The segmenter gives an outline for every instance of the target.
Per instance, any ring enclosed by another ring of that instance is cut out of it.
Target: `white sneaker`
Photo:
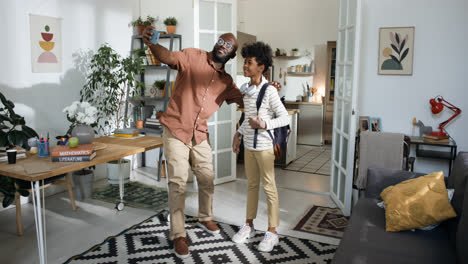
[[[248,224],[244,224],[236,234],[232,237],[232,241],[236,243],[246,243],[248,239],[253,237],[255,236],[255,232],[254,228],[249,226]]]
[[[258,247],[258,250],[264,252],[269,252],[273,250],[274,246],[275,246],[279,244],[279,237],[276,233],[268,232],[268,230],[265,234],[264,238],[260,243]]]

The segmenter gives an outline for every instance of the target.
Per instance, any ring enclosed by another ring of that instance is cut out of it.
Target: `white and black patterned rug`
[[[280,236],[280,244],[276,246],[271,253],[262,253],[257,250],[257,245],[263,238],[264,233],[259,233],[247,244],[237,244],[231,241],[231,237],[238,231],[239,227],[222,223],[218,223],[221,230],[220,234],[212,235],[195,226],[197,219],[193,217],[186,217],[186,228],[188,236],[190,254],[189,258],[182,260],[173,255],[173,243],[168,240],[169,232],[169,226],[167,220],[167,211],[162,211],[156,215],[123,231],[117,235],[109,237],[100,244],[94,246],[83,253],[70,258],[64,263],[127,263],[131,264],[136,263],[318,263],[330,263],[336,250],[337,246],[292,237]]]

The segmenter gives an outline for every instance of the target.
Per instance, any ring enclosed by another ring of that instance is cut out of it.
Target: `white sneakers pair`
[[[274,246],[278,245],[279,243],[279,236],[275,233],[269,232],[267,231],[263,239],[259,244],[258,246],[258,250],[264,252],[269,252],[273,250]],[[233,236],[232,240],[236,243],[245,243],[247,242],[249,238],[251,238],[255,236],[255,232],[254,228],[249,226],[248,224],[244,224],[237,233]]]

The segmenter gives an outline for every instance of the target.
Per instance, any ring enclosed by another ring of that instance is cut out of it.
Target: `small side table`
[[[452,139],[450,139],[449,143],[438,143],[424,142],[423,138],[417,137],[410,137],[410,144],[416,146],[416,157],[421,157],[438,159],[449,160],[449,175],[450,175],[453,163],[456,157],[457,151],[457,146],[456,142]],[[438,150],[433,150],[425,149],[421,148],[421,146],[432,146],[430,147]]]

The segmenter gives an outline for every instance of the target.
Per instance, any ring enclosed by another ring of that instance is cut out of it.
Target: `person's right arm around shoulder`
[[[166,48],[158,44],[154,44],[149,41],[151,38],[153,34],[150,29],[156,29],[152,26],[146,26],[142,34],[144,43],[149,47],[152,53],[157,59],[163,63],[170,65],[174,65],[177,64],[177,60],[176,56],[174,56],[173,52],[170,51]]]

